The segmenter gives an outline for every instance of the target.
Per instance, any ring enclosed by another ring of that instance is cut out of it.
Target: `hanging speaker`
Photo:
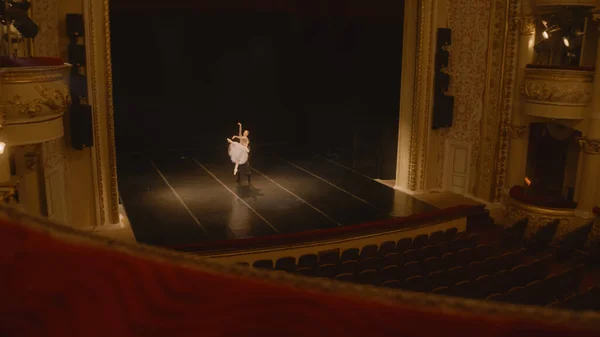
[[[70,118],[71,145],[74,149],[81,150],[87,147],[91,147],[93,144],[92,110],[90,105],[80,104],[71,104]]]
[[[438,28],[438,37],[437,42],[438,48],[445,46],[451,45],[451,30],[448,28]]]
[[[452,127],[453,121],[454,96],[446,96],[442,94],[439,94],[435,96],[433,113],[432,124],[432,129],[435,130],[442,128]]]
[[[78,45],[72,44],[68,46],[68,53],[69,63],[76,66],[85,66],[86,64],[86,55],[85,46],[83,45]]]
[[[66,20],[67,36],[72,38],[79,37],[84,37],[84,25],[83,16],[80,14],[66,14]]]

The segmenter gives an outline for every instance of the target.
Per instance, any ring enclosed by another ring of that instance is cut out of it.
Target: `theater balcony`
[[[583,120],[587,115],[587,109],[592,97],[594,69],[586,67],[545,66],[529,64],[525,70],[524,83],[521,90],[524,97],[525,112],[531,116],[555,119],[578,120]]]

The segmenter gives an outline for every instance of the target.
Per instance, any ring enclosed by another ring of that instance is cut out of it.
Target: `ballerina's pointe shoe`
[[[237,175],[237,170],[238,172],[237,168],[234,168],[234,175]]]

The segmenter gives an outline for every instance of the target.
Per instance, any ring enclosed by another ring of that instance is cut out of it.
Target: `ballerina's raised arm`
[[[231,140],[232,139],[234,139],[239,138],[243,136],[242,131],[242,124],[239,122],[238,121],[239,131],[237,137],[236,135],[232,136]]]

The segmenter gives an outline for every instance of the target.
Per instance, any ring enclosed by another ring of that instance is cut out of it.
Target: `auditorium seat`
[[[380,245],[378,253],[380,257],[383,257],[389,254],[397,252],[396,251],[396,243],[393,241],[387,241],[385,242],[384,242]]]
[[[351,273],[343,273],[335,276],[335,280],[346,282],[355,282],[355,275]]]
[[[443,231],[437,231],[430,234],[429,237],[427,245],[435,246],[440,244],[441,242],[445,240]]]
[[[419,275],[414,275],[416,276],[412,276],[405,279],[404,282],[403,288],[411,291],[420,292],[424,292],[426,291],[425,286],[425,281],[423,277]]]
[[[349,260],[347,261],[343,261],[340,266],[339,271],[341,273],[345,273],[356,274],[360,269],[360,265],[358,261],[354,260]]]
[[[455,296],[469,298],[473,296],[473,285],[468,281],[462,281],[457,283],[450,288],[450,293]]]
[[[315,254],[307,254],[300,256],[298,260],[297,268],[307,268],[314,269],[317,267],[318,263],[318,256]]]
[[[525,246],[529,252],[533,253],[543,251],[548,249],[549,245],[554,237],[558,228],[559,220],[555,220],[545,225],[536,232],[530,237],[526,238]]]
[[[444,231],[444,241],[449,241],[454,240],[458,232],[458,229],[454,227],[453,227]]]
[[[300,256],[297,261],[292,257],[284,256],[274,260],[259,260],[252,264],[257,268],[282,270],[306,276],[320,277],[355,283],[421,292],[432,292],[470,298],[500,300],[523,304],[544,306],[555,302],[581,308],[579,297],[588,291],[577,294],[586,272],[584,264],[574,264],[570,261],[565,265],[557,259],[553,250],[542,249],[541,242],[547,242],[553,235],[553,224],[549,223],[541,234],[535,234],[521,243],[528,248],[515,244],[506,248],[502,241],[494,238],[509,233],[515,237],[522,232],[526,221],[520,220],[508,229],[493,233],[475,233],[447,234],[455,231],[434,232],[429,235],[421,234],[414,238],[404,238],[398,241],[385,241],[380,244],[368,244],[362,247],[354,247],[343,250],[334,249]],[[585,228],[570,237],[579,238],[585,234]],[[541,249],[528,250],[537,244]]]
[[[391,253],[386,255],[385,255],[382,262],[383,266],[397,265],[399,266],[404,264],[404,256],[397,253]]]
[[[591,222],[587,224],[578,228],[573,231],[568,233],[561,238],[554,247],[556,256],[560,260],[565,260],[570,259],[575,251],[584,249],[584,246],[595,222]]]
[[[331,264],[335,265],[338,263],[339,259],[339,251],[335,250],[331,250],[329,251],[318,252],[319,259],[318,265],[327,265]]]
[[[360,259],[364,259],[368,258],[375,257],[378,255],[379,248],[378,246],[374,244],[370,244],[363,247],[360,253]]]
[[[413,241],[411,247],[413,249],[417,250],[421,248],[426,245],[427,245],[428,241],[428,235],[426,234],[421,234],[417,236],[416,236]]]
[[[253,267],[255,268],[264,269],[273,269],[273,261],[271,260],[258,260],[253,263]]]
[[[360,252],[358,248],[351,248],[343,251],[339,260],[342,262],[352,260],[358,260],[360,255]]]
[[[296,259],[293,257],[284,257],[278,259],[275,264],[275,269],[290,272],[294,272],[296,269]]]
[[[380,272],[381,278],[381,280],[385,282],[386,281],[398,280],[400,275],[400,270],[399,266],[395,265],[385,266]]]
[[[397,253],[402,254],[407,250],[409,249],[412,244],[412,238],[403,238],[398,241],[396,245],[396,249]]]

